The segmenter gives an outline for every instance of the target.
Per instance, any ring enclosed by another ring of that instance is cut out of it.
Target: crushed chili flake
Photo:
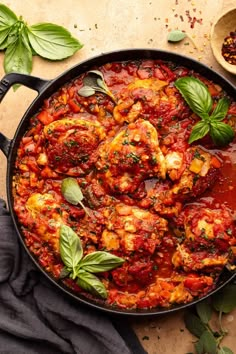
[[[230,33],[224,40],[222,47],[222,55],[224,58],[229,64],[236,65],[236,30],[231,32]]]
[[[194,16],[193,18],[190,14],[190,11],[188,10],[186,10],[185,13],[188,19],[188,21],[190,24],[190,28],[194,28],[195,23],[203,24],[202,23],[202,18],[197,18]]]

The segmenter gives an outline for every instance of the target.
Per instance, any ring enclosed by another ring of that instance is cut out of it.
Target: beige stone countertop
[[[83,48],[70,58],[60,62],[51,62],[34,56],[32,75],[47,79],[54,78],[81,61],[102,53],[120,49],[135,48],[149,48],[160,49],[182,54],[195,59],[209,66],[236,85],[236,77],[226,72],[216,61],[213,56],[210,45],[210,31],[212,24],[217,17],[228,8],[236,7],[236,0],[222,0],[102,0],[96,1],[92,0],[8,0],[2,2],[13,10],[18,16],[22,15],[29,25],[41,22],[49,22],[64,26],[84,44]],[[142,344],[149,354],[169,354],[174,353],[179,354],[194,353],[194,347],[193,343],[195,339],[185,327],[183,319],[183,310],[173,313],[149,319],[131,320]],[[0,111],[0,131],[9,138],[13,138],[16,128],[28,106],[36,96],[35,92],[22,86],[15,92],[11,89],[7,94],[1,104]],[[229,315],[224,315],[223,324],[228,328],[229,333],[222,343],[232,349],[236,349],[236,309]],[[167,35],[171,29],[178,29],[186,31],[193,39],[197,47],[196,48],[188,37],[178,44],[167,43]],[[6,157],[0,152],[0,197],[6,198]],[[0,78],[4,77],[3,62],[4,54],[0,52]]]

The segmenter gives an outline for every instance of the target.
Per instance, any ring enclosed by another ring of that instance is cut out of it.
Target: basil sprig
[[[189,144],[197,140],[202,138],[209,133],[215,145],[220,146],[226,145],[232,141],[234,137],[234,132],[232,128],[227,124],[221,121],[225,118],[227,113],[230,103],[228,99],[224,97],[219,100],[216,106],[213,111],[213,101],[210,93],[206,85],[196,78],[192,77],[184,77],[176,80],[175,85],[180,92],[187,103],[193,112],[202,119],[193,127],[189,140]]]
[[[116,99],[105,83],[104,77],[101,71],[97,70],[92,70],[87,73],[83,80],[83,87],[78,91],[79,95],[83,96],[84,97],[88,97],[95,94],[95,92],[101,92],[109,96],[116,104]]]
[[[82,201],[84,197],[83,196],[82,192],[78,183],[76,179],[71,177],[70,177],[63,179],[61,187],[62,194],[66,200],[70,203],[74,205],[76,205],[80,204],[84,210],[87,215],[91,217],[91,215],[89,211],[85,206]]]
[[[25,22],[21,16],[18,18],[15,13],[6,6],[0,3],[0,50],[5,50],[4,63],[4,69],[6,73],[15,72],[30,74],[32,70],[32,55],[37,55],[50,60],[62,60],[71,56],[77,51],[82,48],[82,44],[75,38],[71,34],[68,30],[61,26],[50,23],[41,23],[30,26]]]
[[[233,351],[229,348],[221,344],[223,339],[228,333],[227,329],[223,328],[222,323],[222,318],[223,314],[229,313],[236,308],[236,284],[230,284],[212,296],[210,300],[205,300],[196,304],[194,313],[192,310],[186,312],[184,318],[186,328],[195,336],[197,337],[197,341],[195,343],[195,348],[197,353],[200,354],[210,353],[214,354],[233,354]],[[211,320],[214,312],[218,317],[218,322],[216,318],[214,329],[211,325]]]
[[[124,259],[107,252],[102,251],[98,251],[88,254],[83,258],[83,250],[82,243],[78,235],[67,225],[61,225],[60,230],[59,246],[61,258],[65,266],[61,273],[61,278],[68,276],[76,280],[78,285],[85,290],[95,295],[105,299],[107,298],[107,292],[105,287],[98,277],[91,273],[98,273],[111,270],[123,264]]]

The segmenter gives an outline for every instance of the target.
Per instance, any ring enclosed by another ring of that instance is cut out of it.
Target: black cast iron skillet
[[[6,179],[8,204],[10,213],[19,238],[23,246],[30,257],[39,269],[54,285],[62,290],[62,292],[81,303],[110,314],[116,314],[142,317],[145,316],[153,316],[176,311],[192,305],[216,292],[230,282],[235,277],[236,273],[232,273],[225,269],[221,276],[217,285],[216,289],[206,296],[191,303],[176,306],[166,309],[136,310],[126,310],[116,309],[105,306],[103,302],[91,300],[80,295],[73,293],[67,288],[47,274],[42,267],[38,264],[37,260],[30,252],[25,244],[21,229],[13,208],[12,180],[17,150],[21,139],[27,129],[30,118],[41,108],[44,100],[50,96],[66,83],[95,66],[99,66],[110,62],[143,59],[159,59],[173,62],[179,65],[192,69],[202,75],[218,84],[232,97],[236,97],[236,89],[229,81],[206,66],[192,59],[173,53],[159,50],[141,49],[132,49],[107,53],[84,61],[73,67],[56,78],[48,81],[36,77],[15,73],[8,74],[0,81],[0,103],[12,85],[18,83],[37,91],[38,95],[33,101],[25,113],[20,122],[12,140],[9,139],[0,132],[0,148],[7,158],[7,172]]]

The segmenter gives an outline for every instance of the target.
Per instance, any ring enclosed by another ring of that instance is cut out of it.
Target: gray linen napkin
[[[146,353],[139,342],[137,337],[125,319],[119,318],[112,319],[99,311],[93,310],[74,302],[62,293],[59,289],[55,289],[46,277],[40,273],[28,256],[19,242],[10,217],[5,207],[4,201],[0,198],[0,353],[34,354],[43,353],[55,353],[104,354],[108,353],[115,354],[142,354]]]

